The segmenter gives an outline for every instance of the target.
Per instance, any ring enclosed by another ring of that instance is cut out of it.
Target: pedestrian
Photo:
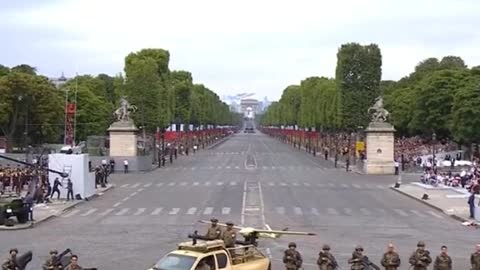
[[[451,257],[447,254],[447,248],[444,244],[441,248],[441,254],[436,257],[434,264],[434,269],[432,270],[452,270],[452,261]]]
[[[480,244],[477,244],[476,246],[476,250],[473,254],[472,252],[470,259],[472,268],[471,270],[480,270]]]
[[[330,252],[330,246],[326,244],[322,246],[322,251],[319,252],[319,257],[317,260],[317,265],[319,266],[319,270],[332,270],[337,269],[338,265],[335,258]]]
[[[384,270],[396,270],[401,264],[401,260],[399,255],[395,250],[393,243],[389,243],[387,248],[387,252],[386,253],[385,252],[381,261],[381,265],[386,269]]]
[[[396,159],[395,162],[395,175],[399,175],[399,163]]]
[[[297,270],[301,268],[303,263],[303,260],[301,255],[296,249],[297,245],[293,242],[292,242],[288,244],[288,249],[284,251],[284,254],[283,261],[287,270]]]
[[[70,178],[68,178],[67,187],[67,201],[71,200],[70,199],[70,195],[73,201],[74,200],[73,189],[73,184]]]
[[[110,172],[113,173],[114,173],[115,169],[115,161],[114,159],[110,159],[110,163],[109,161],[110,165]]]
[[[427,270],[427,268],[432,262],[429,251],[425,249],[425,244],[423,241],[419,241],[417,245],[417,250],[413,252],[409,259],[409,262],[413,268],[413,270]]]
[[[470,213],[470,218],[473,219],[475,218],[475,194],[473,190],[472,191],[469,197],[468,201]]]
[[[33,193],[32,195],[30,191],[28,191],[25,198],[25,203],[26,203],[29,210],[29,214],[28,217],[30,221],[34,221],[33,218],[33,212],[34,202],[34,198]]]
[[[54,181],[52,192],[50,198],[53,198],[53,196],[56,192],[58,194],[57,199],[60,199],[60,196],[61,194],[59,189],[59,185],[60,186],[64,187],[63,186],[59,180],[58,176]]]
[[[126,158],[124,161],[124,173],[127,174],[128,172],[128,164],[129,166],[128,161]]]

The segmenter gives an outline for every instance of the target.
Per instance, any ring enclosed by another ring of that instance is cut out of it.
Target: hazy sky
[[[36,67],[40,73],[50,76],[59,76],[63,70],[65,75],[106,73],[112,75],[123,71],[124,57],[130,52],[150,47],[168,49],[171,55],[170,69],[180,69],[192,72],[195,82],[204,84],[221,96],[243,92],[255,92],[258,99],[267,96],[271,100],[277,100],[286,86],[299,83],[303,79],[310,76],[334,76],[336,64],[336,54],[339,46],[345,42],[376,43],[381,47],[383,58],[383,79],[398,79],[410,73],[418,62],[426,58],[453,55],[461,56],[469,66],[480,65],[480,1],[434,0],[371,1],[367,0],[307,1],[256,0],[228,1],[193,0],[189,1],[128,0],[0,0],[0,63],[9,66],[26,63]]]

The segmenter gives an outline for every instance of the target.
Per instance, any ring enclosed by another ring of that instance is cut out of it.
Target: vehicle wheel
[[[271,263],[269,263],[267,270],[271,270]]]
[[[19,213],[17,216],[18,223],[23,224],[27,222],[28,220],[28,213]]]

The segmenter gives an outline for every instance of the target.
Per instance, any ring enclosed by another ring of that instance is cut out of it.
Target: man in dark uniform
[[[303,260],[301,255],[296,249],[296,243],[293,242],[289,243],[288,248],[284,253],[283,261],[287,270],[297,270],[301,268],[303,263]]]
[[[417,250],[410,256],[409,261],[409,262],[413,268],[413,270],[427,270],[428,265],[432,263],[432,260],[430,256],[430,252],[429,251],[425,249],[425,244],[423,241],[419,241],[417,245]]]
[[[73,184],[70,178],[69,177],[67,184],[67,201],[71,200],[70,199],[70,195],[71,197],[71,199],[74,200],[73,189]]]
[[[217,225],[218,221],[218,219],[214,218],[211,219],[212,224],[210,228],[208,230],[206,234],[206,237],[209,239],[213,240],[217,239],[221,239],[222,235],[222,231],[221,227]]]
[[[338,265],[335,258],[330,252],[330,246],[328,245],[323,245],[322,250],[319,254],[319,257],[317,261],[317,265],[319,266],[319,270],[334,270],[338,268]]]
[[[228,222],[226,223],[227,227],[226,229],[223,233],[221,240],[223,240],[226,248],[231,248],[235,247],[236,237],[236,233],[233,229],[234,224],[232,222]]]
[[[53,198],[53,196],[56,192],[58,194],[57,199],[60,199],[60,193],[59,186],[60,186],[64,187],[63,186],[60,181],[58,177],[54,180],[52,192],[50,198]]]
[[[55,265],[52,263],[55,261],[58,254],[58,251],[56,250],[51,250],[50,252],[50,256],[46,261],[42,267],[43,270],[58,270],[63,269],[62,265],[61,264]]]
[[[9,250],[10,258],[6,259],[2,265],[2,270],[19,270],[19,267],[16,260],[16,257],[18,253],[18,249],[14,248],[13,248]]]
[[[400,258],[398,254],[395,250],[393,243],[389,243],[386,254],[385,252],[381,261],[381,265],[386,269],[384,270],[395,270],[400,266],[401,262]]]
[[[447,248],[444,244],[441,248],[441,254],[436,257],[434,264],[434,270],[452,270],[452,261],[451,257],[447,254]]]

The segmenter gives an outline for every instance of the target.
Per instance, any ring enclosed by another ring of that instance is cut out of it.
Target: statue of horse
[[[137,107],[133,105],[130,105],[128,101],[127,101],[125,97],[121,98],[120,107],[115,110],[113,114],[117,119],[119,121],[129,121],[130,119],[129,114],[130,116],[130,112],[135,112],[137,109]]]
[[[389,112],[383,108],[383,98],[380,96],[375,99],[375,104],[368,109],[368,113],[371,113],[371,111],[374,111],[372,115],[372,119],[370,119],[374,122],[386,122],[389,116]]]

